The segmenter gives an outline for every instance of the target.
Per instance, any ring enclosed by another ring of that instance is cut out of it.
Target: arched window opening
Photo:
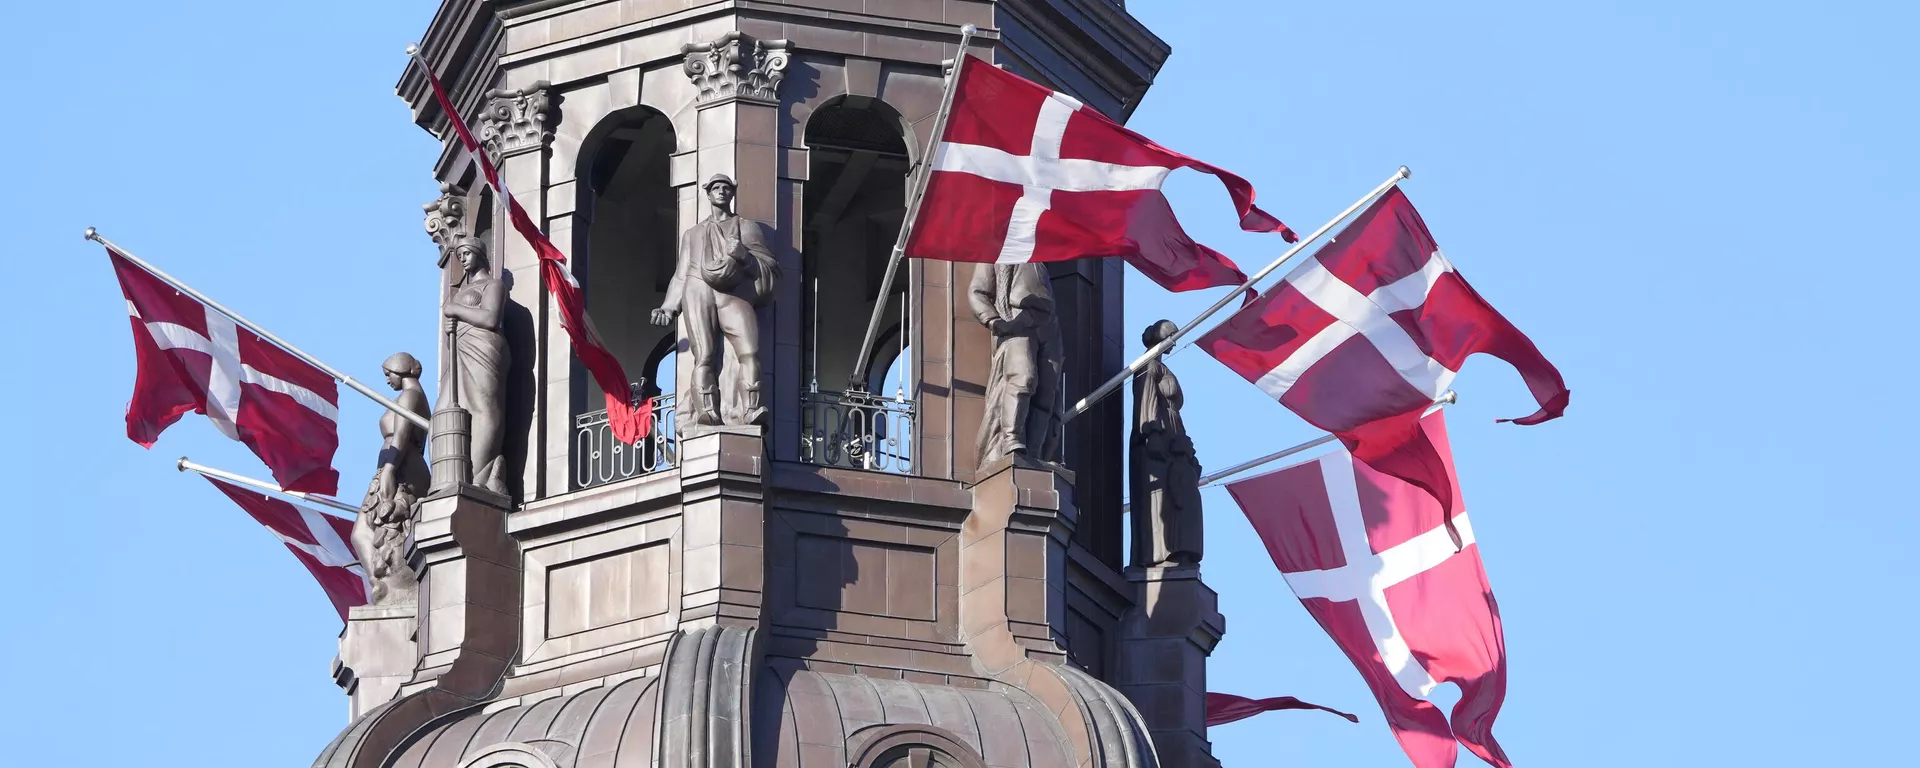
[[[604,409],[604,395],[597,382],[576,364],[571,378],[576,417],[574,456],[576,487],[589,487],[673,466],[674,327],[653,326],[650,312],[661,304],[674,269],[678,230],[678,205],[669,170],[677,139],[670,119],[647,107],[635,107],[610,116],[581,144],[572,265],[586,296],[588,313],[601,340],[630,376],[630,394],[656,397],[651,436],[636,447],[613,440]]]
[[[902,118],[890,106],[872,98],[845,96],[828,102],[811,115],[805,131],[810,166],[804,193],[802,240],[806,330],[802,347],[806,380],[802,456],[808,462],[896,472],[910,472],[912,408],[910,357],[901,354],[909,282],[903,265],[886,296],[881,295],[881,283],[905,215],[909,161]],[[892,329],[876,341],[864,374],[856,377],[862,340],[876,305],[882,308],[881,329]]]

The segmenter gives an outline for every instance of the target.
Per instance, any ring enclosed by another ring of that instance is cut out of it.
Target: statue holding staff
[[[509,349],[502,330],[506,297],[506,284],[492,275],[485,246],[477,238],[462,237],[452,250],[463,268],[449,299],[442,308],[454,362],[449,372],[452,379],[442,396],[442,407],[451,404],[465,409],[471,416],[469,455],[473,484],[504,495],[507,491],[501,469],[501,454],[505,423],[504,404],[505,379],[510,359]]]

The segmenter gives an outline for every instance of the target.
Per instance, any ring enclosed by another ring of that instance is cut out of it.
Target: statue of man
[[[762,399],[757,308],[771,300],[780,271],[761,224],[735,215],[733,208],[737,185],[725,174],[716,174],[702,187],[710,204],[710,215],[684,233],[680,241],[676,268],[662,306],[652,312],[652,323],[664,327],[680,316],[693,367],[694,398],[681,398],[682,424],[716,425],[762,424],[767,412]],[[723,349],[730,349],[733,355],[725,363],[728,385],[724,410],[720,385]]]
[[[981,264],[975,268],[969,290],[969,304],[976,319],[991,331],[995,345],[986,393],[986,410],[978,436],[979,466],[1016,454],[1046,462],[1059,462],[1062,457],[1063,392],[1060,385],[1063,363],[1062,343],[1049,276],[1042,264]]]
[[[424,453],[426,432],[414,423],[390,411],[383,412],[379,424],[383,440],[377,460],[377,469],[351,533],[352,545],[371,585],[370,602],[375,605],[412,601],[417,591],[417,579],[406,559],[406,545],[415,502],[429,490],[429,469]],[[427,398],[419,381],[423,369],[417,359],[402,351],[388,358],[382,365],[388,385],[397,392],[396,400],[401,406],[424,417],[429,413]]]
[[[1135,406],[1130,456],[1130,512],[1132,519],[1132,565],[1140,567],[1199,564],[1203,554],[1203,526],[1200,489],[1200,466],[1181,414],[1184,398],[1178,379],[1158,357],[1133,381]],[[1177,325],[1162,319],[1143,331],[1143,344],[1150,349],[1177,331]]]

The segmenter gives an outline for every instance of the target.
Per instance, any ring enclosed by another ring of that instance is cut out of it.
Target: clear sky
[[[1132,125],[1158,141],[1246,175],[1269,210],[1306,232],[1405,163],[1415,171],[1405,188],[1460,271],[1560,366],[1574,392],[1567,418],[1531,429],[1491,423],[1534,408],[1510,368],[1477,357],[1455,384],[1464,400],[1449,416],[1467,502],[1506,624],[1512,684],[1496,733],[1521,766],[1909,765],[1904,674],[1914,641],[1916,502],[1908,487],[1916,420],[1904,387],[1918,377],[1910,289],[1920,281],[1914,235],[1917,12],[1907,3],[1383,3],[1132,0],[1132,10],[1176,50]],[[171,466],[176,456],[264,474],[247,450],[191,415],[146,452],[122,437],[133,359],[122,301],[100,249],[79,239],[89,225],[370,383],[389,352],[433,349],[432,247],[420,227],[437,146],[411,123],[391,88],[435,4],[426,0],[354,0],[326,3],[73,1],[10,6],[0,30],[0,63],[14,75],[7,146],[0,158],[0,252],[16,298],[0,304],[9,374],[0,379],[11,551],[0,563],[11,597],[0,626],[6,763],[19,765],[304,766],[345,723],[345,700],[328,676],[340,620],[296,561],[229,502]],[[1358,726],[1318,713],[1276,713],[1213,730],[1214,749],[1228,767],[1406,765],[1359,676],[1297,603],[1225,492],[1209,491],[1207,573],[1229,625],[1211,666],[1214,690],[1299,697],[1361,714]],[[1200,352],[1171,358],[1191,396],[1188,415],[1203,462],[1216,468],[1315,436],[1314,431]],[[1251,269],[1279,253],[1277,238],[1237,233],[1218,185],[1192,174],[1170,190],[1191,231]],[[377,448],[376,406],[343,393],[342,493],[357,495]],[[1191,317],[1217,294],[1175,297],[1130,279],[1127,325]]]

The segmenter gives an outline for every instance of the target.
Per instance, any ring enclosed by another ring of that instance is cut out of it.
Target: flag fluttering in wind
[[[1159,188],[1172,171],[1185,167],[1215,176],[1227,187],[1244,231],[1279,232],[1290,242],[1296,238],[1280,221],[1255,206],[1253,186],[1237,175],[1166,149],[1068,96],[1004,71],[968,55],[962,55],[945,124],[933,153],[933,163],[904,254],[913,258],[1005,264],[1093,257],[1122,257],[1160,285],[1175,292],[1242,283],[1246,277],[1228,258],[1188,237]]]
[[[1506,694],[1506,661],[1501,619],[1464,509],[1452,518],[1463,544],[1457,549],[1448,534],[1445,513],[1433,497],[1421,489],[1368,467],[1344,450],[1323,457],[1230,484],[1228,489],[1253,525],[1289,586],[1365,677],[1397,739],[1417,768],[1446,768],[1455,765],[1456,740],[1488,763],[1504,768],[1512,765],[1490,731]],[[1438,451],[1453,498],[1459,497],[1443,414],[1436,412],[1417,423]],[[1462,694],[1449,719],[1425,698],[1443,681],[1457,684]]]
[[[1303,701],[1295,697],[1287,696],[1252,699],[1230,694],[1210,692],[1206,694],[1206,726],[1211,727],[1239,721],[1265,712],[1285,710],[1320,710],[1340,716],[1351,722],[1358,722],[1357,716],[1327,707]]]
[[[484,176],[506,208],[512,227],[535,249],[544,283],[559,310],[561,323],[571,341],[573,350],[605,395],[610,429],[616,439],[630,445],[646,437],[650,428],[653,404],[651,399],[643,399],[637,404],[631,402],[627,376],[617,359],[603,344],[588,315],[583,290],[574,278],[566,255],[553,244],[512,194],[452,103],[440,81],[423,59],[415,59],[427,78],[435,98],[464,147],[477,161]]]
[[[1279,285],[1203,336],[1197,345],[1313,425],[1336,434],[1353,454],[1372,468],[1426,489],[1450,512],[1455,509],[1445,468],[1419,426],[1421,412],[1445,393],[1468,356],[1483,352],[1507,361],[1520,372],[1541,410],[1512,422],[1533,425],[1562,415],[1569,393],[1559,373],[1530,340],[1476,293],[1452,267],[1403,193],[1395,187],[1366,210],[1330,244],[1296,268]]]
[[[210,482],[283,543],[319,583],[344,622],[351,607],[368,604],[368,590],[364,575],[349,544],[353,522],[303,506],[299,506],[208,476]]]
[[[338,395],[333,377],[246,329],[222,313],[181,292],[108,247],[108,254],[124,295],[132,327],[137,361],[136,385],[126,415],[129,438],[150,449],[162,432],[190,411],[205,414],[222,433],[247,445],[269,468],[278,485],[289,490],[330,495],[337,493],[338,473],[330,466],[338,444]]]

